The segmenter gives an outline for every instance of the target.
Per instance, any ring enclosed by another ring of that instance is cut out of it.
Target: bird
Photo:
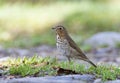
[[[71,59],[75,58],[73,59],[77,59],[85,61],[89,63],[95,67],[97,67],[93,62],[88,59],[88,58],[83,52],[72,39],[69,35],[65,27],[61,25],[58,25],[51,28],[55,31],[56,35],[56,45],[58,50],[63,56],[67,57],[67,58],[70,63]]]

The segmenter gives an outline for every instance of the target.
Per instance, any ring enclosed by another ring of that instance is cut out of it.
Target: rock
[[[120,83],[120,80],[107,81],[103,82],[101,79],[97,79],[92,83]]]
[[[104,82],[100,79],[98,79],[94,80],[95,77],[92,75],[68,75],[64,76],[54,76],[40,77],[31,77],[19,78],[15,79],[17,78],[9,79],[4,79],[0,78],[0,83],[120,83],[120,80],[106,81]]]
[[[9,54],[9,53],[5,51],[7,50],[1,47],[0,48],[0,58],[8,56]]]
[[[29,56],[30,52],[30,51],[26,49],[14,48],[10,48],[8,49],[7,50],[7,51],[9,54],[10,55],[17,57]]]
[[[85,44],[89,45],[93,47],[107,46],[110,47],[116,47],[116,44],[120,43],[120,33],[114,32],[102,32],[98,33],[94,35],[85,41]]]
[[[101,79],[97,79],[93,82],[96,83],[102,83],[102,80]]]
[[[8,74],[8,70],[4,70],[0,69],[0,78],[4,78],[3,77]]]
[[[21,57],[21,58],[25,56],[30,57],[34,56],[35,55],[43,57],[51,56],[49,57],[55,57],[61,60],[62,59],[64,58],[62,56],[58,56],[57,53],[58,53],[55,47],[45,45],[41,45],[41,46],[34,47],[26,49],[20,48],[13,48],[15,47],[11,48],[7,48],[5,49],[1,47],[0,48],[0,57],[1,59],[0,60],[3,60],[4,57],[15,57],[13,58]],[[6,61],[6,58],[5,59]]]
[[[2,76],[4,72],[4,71],[0,69],[0,76]]]
[[[95,76],[91,75],[67,75],[65,76],[55,76],[41,77],[30,77],[22,78],[14,79],[0,80],[0,83],[93,83]]]
[[[46,45],[43,45],[33,48],[30,49],[35,52],[39,52],[43,51],[50,52],[54,50],[54,48],[50,46]]]
[[[107,54],[105,53],[109,54],[114,53],[112,54],[117,54],[114,48],[110,47],[106,47],[108,48],[96,48],[95,53],[96,54]]]
[[[120,83],[120,80],[116,80],[112,81],[108,81],[104,83]]]
[[[9,57],[2,57],[1,59],[0,57],[0,62],[6,61],[11,58]]]
[[[117,57],[116,60],[117,63],[120,63],[120,57]]]
[[[33,53],[43,57],[51,56],[52,55],[53,57],[55,49],[56,48],[46,45],[40,45],[42,46],[34,47],[35,48],[30,48],[30,51],[34,52]]]

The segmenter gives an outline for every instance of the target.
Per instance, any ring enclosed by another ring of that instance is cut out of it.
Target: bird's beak
[[[54,30],[55,28],[56,27],[51,28]]]

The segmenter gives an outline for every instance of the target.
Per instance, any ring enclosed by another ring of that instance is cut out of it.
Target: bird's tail
[[[88,62],[94,66],[95,67],[97,67],[93,62],[89,60],[90,61],[86,61]]]

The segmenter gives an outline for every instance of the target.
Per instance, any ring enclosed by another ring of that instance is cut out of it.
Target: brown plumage
[[[57,42],[56,44],[57,46],[58,51],[59,50],[62,55],[67,57],[70,62],[71,58],[80,59],[86,61],[91,64],[95,67],[97,67],[94,63],[90,61],[87,57],[77,45],[68,34],[67,31],[63,26],[59,25],[52,28],[53,29],[54,29],[56,33],[57,39],[56,38]]]

